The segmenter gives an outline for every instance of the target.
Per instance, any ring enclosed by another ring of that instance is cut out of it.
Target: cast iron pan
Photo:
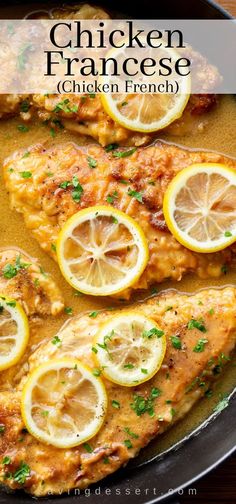
[[[115,473],[104,480],[90,487],[90,497],[83,492],[79,495],[72,490],[69,495],[39,499],[40,504],[75,504],[75,500],[81,504],[89,503],[102,504],[121,503],[128,504],[150,504],[160,502],[178,504],[178,496],[182,493],[184,488],[189,486],[194,489],[194,482],[211,470],[233,453],[236,445],[235,414],[236,398],[232,394],[228,407],[219,414],[211,418],[187,437],[169,450],[142,465],[133,463]],[[228,13],[209,0],[167,0],[163,1],[151,0],[136,3],[135,8],[133,1],[119,0],[117,7],[119,11],[134,18],[173,19],[224,19],[230,17]],[[32,498],[21,492],[9,493],[1,492],[0,497],[0,504],[32,504]],[[94,3],[102,5],[109,10],[115,7],[113,2],[106,0],[100,2],[95,0]],[[12,5],[12,17],[14,17],[14,5],[23,3],[19,0],[7,2]],[[57,2],[42,2],[44,7],[62,3],[58,0]],[[25,1],[34,10],[36,2]],[[68,4],[74,3],[68,0]]]

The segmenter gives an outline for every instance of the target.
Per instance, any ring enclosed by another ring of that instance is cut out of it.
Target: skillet
[[[67,495],[39,499],[44,504],[74,504],[76,500],[81,504],[88,502],[99,504],[121,503],[138,504],[166,503],[177,504],[178,500],[177,494],[181,495],[185,487],[194,487],[194,482],[214,468],[232,454],[236,445],[236,432],[234,425],[236,399],[233,393],[227,408],[219,414],[213,415],[187,436],[170,448],[160,454],[144,456],[144,462],[140,462],[140,458],[135,460],[124,469],[119,470],[108,478],[90,487],[89,493],[76,494],[72,491]],[[210,0],[167,0],[161,3],[154,0],[145,0],[145,12],[143,4],[137,2],[134,10],[133,1],[129,6],[127,0],[119,0],[118,8],[121,13],[137,18],[188,19],[223,19],[230,18],[229,14]],[[32,498],[23,492],[11,493],[2,492],[0,494],[0,504],[32,504]],[[56,1],[32,2],[26,0],[24,4],[28,10],[34,10],[40,8],[46,8],[63,3]],[[8,0],[8,18],[11,5],[11,18],[16,17],[17,7],[22,5],[21,0]],[[101,1],[96,0],[95,3],[111,10],[111,1],[107,0]]]

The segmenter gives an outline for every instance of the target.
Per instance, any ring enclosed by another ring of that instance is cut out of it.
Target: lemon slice
[[[63,227],[58,238],[57,249],[58,262],[63,275],[74,288],[84,293],[96,296],[105,296],[118,293],[134,284],[142,274],[147,264],[149,256],[147,240],[141,228],[135,220],[115,208],[107,206],[95,206],[80,211],[70,218]]]
[[[134,93],[128,93],[124,92],[118,93],[109,93],[101,95],[102,104],[106,112],[111,118],[122,126],[128,129],[140,132],[148,133],[160,130],[166,127],[181,116],[188,102],[191,90],[191,80],[190,75],[182,77],[172,72],[171,82],[178,82],[178,91],[176,94],[172,93],[141,93],[138,88]],[[137,50],[141,58],[146,58],[153,59],[157,61],[163,58],[168,58],[175,62],[180,58],[180,54],[172,48],[164,48],[155,49],[148,47]],[[119,64],[119,60],[123,60],[130,55],[130,50],[123,48],[110,50],[106,58],[110,59],[112,65],[112,59],[115,59]],[[158,77],[148,77],[148,85],[153,83],[154,87],[157,83],[165,85],[166,77]],[[102,84],[112,84],[113,77],[103,77],[101,80]],[[112,75],[112,67],[109,72],[109,63],[107,73]],[[145,85],[145,77],[144,76],[144,82],[139,83]],[[121,83],[119,89],[123,89]],[[134,72],[138,69],[134,68]]]
[[[171,182],[164,197],[163,208],[165,218],[168,228],[177,240],[186,247],[194,251],[205,253],[214,252],[225,248],[236,240],[236,171],[229,167],[222,164],[208,163],[198,163],[188,167],[179,172]]]
[[[131,311],[127,311],[113,317],[105,323],[95,337],[92,349],[95,360],[102,370],[103,375],[109,380],[120,385],[128,387],[143,383],[151,378],[159,369],[162,363],[166,349],[166,339],[164,333],[154,321],[137,312]]]
[[[12,366],[18,362],[22,356],[28,343],[29,335],[29,329],[27,316],[19,303],[12,299],[10,299],[4,296],[0,296],[0,370],[6,369]]]
[[[91,370],[74,358],[57,359],[49,361],[36,368],[29,377],[23,389],[21,407],[22,417],[27,428],[32,435],[45,443],[61,448],[68,448],[76,446],[95,436],[101,427],[105,417],[107,405],[107,398],[105,388],[101,379],[94,376]]]

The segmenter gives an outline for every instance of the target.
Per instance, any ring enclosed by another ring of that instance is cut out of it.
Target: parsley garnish
[[[195,328],[204,333],[208,332],[207,331],[206,326],[205,328],[204,321],[201,319],[197,320],[195,319],[191,319],[188,323],[187,327],[190,329],[190,330]]]
[[[119,192],[115,191],[113,193],[108,195],[106,199],[106,200],[109,204],[113,204],[115,199],[119,198],[118,197],[118,193]]]
[[[18,469],[14,474],[13,477],[14,481],[22,485],[23,484],[24,484],[27,478],[30,474],[30,467],[23,461],[22,460]]]
[[[131,363],[128,363],[123,366],[125,370],[126,369],[133,369],[134,367],[135,366]]]
[[[72,192],[72,198],[76,203],[80,202],[81,197],[83,193],[83,189],[81,185],[78,180],[78,177],[76,176],[74,176],[72,180],[72,184],[74,188],[74,190]]]
[[[171,340],[172,346],[176,349],[181,350],[182,348],[182,343],[180,339],[180,337],[176,336],[171,336]]]
[[[91,318],[96,318],[99,312],[98,311],[94,311],[90,313],[89,316]]]
[[[19,131],[24,133],[29,131],[29,127],[25,126],[26,125],[19,124],[17,127],[17,128]]]
[[[2,464],[5,465],[9,465],[11,462],[11,458],[9,456],[5,456],[3,459]]]
[[[219,402],[214,408],[213,411],[217,413],[221,412],[224,409],[228,406],[229,402],[229,398],[227,397],[223,397]]]
[[[83,446],[88,453],[92,453],[93,452],[93,448],[91,447],[89,443],[84,443]]]
[[[78,111],[78,105],[74,105],[70,106],[70,100],[68,99],[64,99],[64,100],[58,103],[53,110],[53,112],[57,113],[61,111],[65,112],[66,113],[74,113]]]
[[[27,179],[32,177],[32,173],[29,171],[21,171],[23,172],[19,172],[21,173],[21,177]]]
[[[162,337],[164,335],[164,331],[158,329],[154,327],[147,331],[143,331],[142,336],[144,338],[150,339],[154,336],[156,336],[158,338]]]
[[[158,388],[152,388],[149,396],[146,400],[143,396],[139,395],[134,395],[134,401],[135,402],[131,403],[131,407],[136,413],[138,417],[147,412],[152,418],[154,415],[154,407],[153,405],[154,399],[160,396],[161,392]]]
[[[114,400],[112,400],[112,407],[116,409],[120,409],[120,403],[118,401]]]
[[[224,236],[227,237],[232,237],[232,233],[229,231],[225,231]]]
[[[204,351],[205,347],[205,346],[208,342],[208,340],[203,338],[201,339],[199,339],[197,343],[193,349],[194,352],[199,353]]]
[[[124,445],[129,449],[133,448],[133,446],[130,440],[128,439],[126,440],[124,440]]]
[[[124,429],[124,433],[125,431],[130,437],[134,439],[138,439],[139,437],[138,435],[131,431],[129,427],[125,427]]]
[[[24,269],[30,266],[30,263],[25,263],[21,262],[20,257],[20,255],[16,257],[15,265],[10,264],[6,264],[3,269],[3,274],[4,278],[9,279],[10,279],[16,276],[19,271],[19,270]]]
[[[87,159],[89,167],[93,169],[97,167],[97,161],[93,158],[89,156],[88,155]]]
[[[120,158],[122,158],[130,156],[138,149],[134,148],[133,148],[129,150],[113,152],[113,157]]]
[[[28,112],[28,111],[30,107],[30,105],[28,101],[27,100],[23,100],[20,105],[20,108],[21,112],[25,112],[24,113]]]
[[[52,344],[57,346],[60,347],[62,343],[61,339],[56,335],[57,336],[53,336],[55,337],[51,340]]]
[[[221,271],[223,274],[227,274],[228,270],[228,266],[229,265],[226,264],[222,265],[221,270]]]
[[[112,144],[108,144],[105,148],[105,151],[108,152],[109,152],[118,148],[120,146],[116,143],[110,143]]]
[[[73,311],[71,307],[66,307],[65,306],[64,311],[67,315],[72,315]]]
[[[138,202],[143,203],[143,193],[133,190],[132,191],[129,187],[128,190],[128,195],[135,198]]]

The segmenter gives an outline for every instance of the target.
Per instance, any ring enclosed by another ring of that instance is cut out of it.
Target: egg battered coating
[[[148,240],[150,257],[146,269],[132,289],[145,289],[152,284],[161,282],[169,278],[179,281],[186,272],[194,272],[201,278],[219,277],[224,274],[227,267],[235,261],[235,247],[231,246],[217,253],[201,254],[190,251],[181,245],[168,231],[162,212],[163,197],[170,181],[181,170],[192,163],[211,162],[223,163],[236,168],[236,161],[216,153],[185,150],[169,144],[158,142],[149,147],[129,150],[116,150],[109,152],[98,146],[79,147],[71,143],[46,149],[42,146],[33,146],[27,158],[22,158],[22,152],[17,152],[4,163],[4,178],[6,187],[10,194],[11,207],[23,214],[26,225],[44,250],[56,259],[55,246],[59,231],[68,219],[81,209],[95,205],[110,204],[134,218],[141,226]],[[77,178],[82,188],[80,201],[73,200],[73,176]],[[32,176],[26,179],[21,176],[21,171],[29,171]],[[120,295],[129,298],[131,288]]]
[[[104,379],[108,397],[108,410],[104,424],[96,436],[89,440],[89,450],[83,445],[70,449],[60,449],[41,443],[25,431],[20,411],[21,391],[27,377],[23,378],[20,384],[13,393],[0,393],[0,425],[2,429],[0,440],[0,459],[10,456],[10,463],[6,465],[0,464],[2,484],[14,489],[21,488],[36,496],[55,494],[74,488],[84,488],[110,474],[125,464],[140,451],[152,439],[163,432],[175,422],[184,416],[198,399],[205,394],[212,382],[228,360],[235,344],[236,328],[236,288],[226,288],[222,290],[208,289],[189,296],[170,291],[155,297],[132,308],[144,315],[152,318],[165,333],[167,341],[167,350],[161,369],[150,381],[135,387],[122,387]],[[92,318],[87,315],[75,317],[58,333],[61,343],[58,347],[49,342],[45,345],[41,345],[29,359],[30,371],[52,358],[75,357],[94,368],[93,354],[91,350],[93,338],[103,322],[117,312],[105,311]],[[20,485],[15,475],[22,464],[26,464],[27,471]],[[182,349],[175,348],[172,339],[173,335],[178,336],[181,342]],[[202,337],[205,341],[204,348],[198,352],[194,349]],[[188,324],[193,319],[201,322],[201,330]],[[141,413],[137,403],[144,399],[146,407]],[[146,401],[149,397],[149,408]]]
[[[0,249],[0,295],[6,296],[19,302],[22,306],[25,312],[28,317],[30,329],[30,336],[26,351],[18,363],[5,371],[0,372],[0,390],[6,389],[11,390],[19,382],[21,378],[28,370],[28,359],[30,355],[44,339],[47,332],[47,328],[45,324],[46,317],[58,315],[62,310],[64,306],[64,301],[59,289],[51,277],[41,267],[37,261],[18,249]]]

